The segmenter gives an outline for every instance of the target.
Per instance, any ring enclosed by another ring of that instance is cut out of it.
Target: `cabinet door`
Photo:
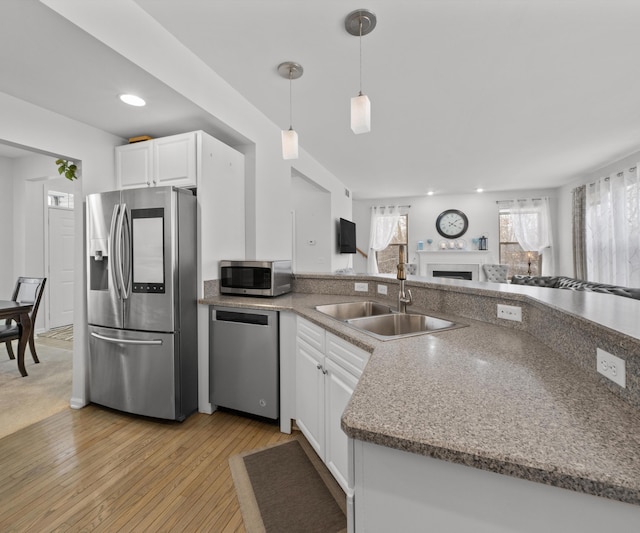
[[[353,489],[348,486],[348,438],[341,428],[341,418],[357,384],[358,379],[327,358],[325,362],[327,372],[325,379],[325,463],[335,478],[347,494]]]
[[[189,133],[154,139],[153,144],[153,185],[172,185],[180,187],[197,187],[196,172],[196,132]]]
[[[151,170],[152,160],[152,141],[144,141],[142,142],[116,147],[116,171],[117,185],[119,189],[130,188],[137,188],[152,185],[152,174]]]
[[[324,396],[324,355],[298,337],[296,355],[296,417],[297,425],[320,457],[324,459],[324,433],[325,429]]]

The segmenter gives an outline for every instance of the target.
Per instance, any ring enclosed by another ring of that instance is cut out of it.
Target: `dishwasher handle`
[[[218,310],[215,310],[215,320],[219,322],[229,322],[255,325],[268,326],[269,324],[269,316],[265,314],[250,313]]]

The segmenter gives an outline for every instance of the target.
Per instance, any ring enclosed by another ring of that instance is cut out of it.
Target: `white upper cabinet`
[[[172,185],[180,187],[197,187],[196,162],[196,132],[189,133],[156,139],[153,143],[153,179],[154,185]]]
[[[116,175],[118,188],[137,188],[145,186],[150,186],[152,183],[152,141],[145,141],[132,144],[116,147]]]
[[[170,185],[180,187],[197,187],[197,135],[201,132],[190,132],[116,147],[116,175],[118,187],[123,189],[147,186],[159,186]]]

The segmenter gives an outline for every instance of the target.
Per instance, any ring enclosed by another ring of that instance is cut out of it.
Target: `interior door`
[[[49,290],[49,327],[54,328],[64,326],[73,323],[74,265],[74,245],[75,233],[74,210],[49,207],[48,211],[49,223],[49,278],[47,283]]]

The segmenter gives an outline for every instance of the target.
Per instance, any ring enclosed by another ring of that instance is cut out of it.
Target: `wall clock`
[[[446,238],[453,239],[460,237],[468,230],[468,218],[462,211],[454,209],[444,210],[437,218],[436,223],[436,229],[440,235]]]

